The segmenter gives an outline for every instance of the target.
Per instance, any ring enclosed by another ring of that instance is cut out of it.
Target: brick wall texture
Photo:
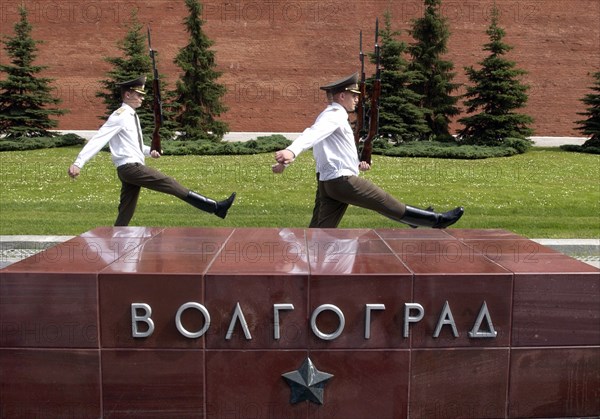
[[[413,19],[423,15],[423,0],[208,0],[203,2],[204,31],[214,41],[218,67],[224,74],[219,80],[228,90],[225,101],[230,110],[221,118],[229,123],[231,131],[299,132],[311,124],[326,101],[318,86],[358,70],[358,32],[363,29],[365,51],[373,50],[375,18],[390,9],[394,29],[402,31],[401,39],[411,43],[412,39],[407,32]],[[23,1],[28,9],[34,39],[43,40],[36,63],[50,66],[42,75],[54,78],[57,93],[70,113],[60,118],[60,129],[97,129],[102,122],[103,104],[94,95],[110,67],[103,59],[109,56],[118,56],[117,42],[124,38],[132,9],[136,9],[139,21],[152,27],[154,49],[159,52],[159,68],[165,82],[173,86],[179,72],[172,59],[188,39],[181,21],[188,15],[183,0],[110,1],[105,0],[0,0],[0,35],[12,35],[18,6]],[[495,0],[501,12],[500,25],[508,32],[504,40],[515,48],[507,56],[529,73],[522,80],[531,86],[528,106],[524,111],[535,118],[535,134],[542,136],[578,136],[574,123],[585,108],[580,100],[592,84],[592,74],[600,69],[600,0]],[[443,13],[450,21],[451,35],[447,57],[455,64],[457,82],[467,82],[463,67],[477,64],[486,55],[481,46],[488,41],[486,32],[493,0],[443,0]],[[9,59],[1,49],[0,63],[7,64]],[[367,75],[374,69],[368,66]]]

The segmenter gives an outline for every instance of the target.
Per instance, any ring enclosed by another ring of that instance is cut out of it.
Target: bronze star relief
[[[291,392],[290,403],[293,404],[307,400],[320,405],[323,405],[324,387],[327,381],[331,379],[334,375],[319,371],[314,365],[310,358],[307,357],[298,370],[282,374],[282,376],[290,386]]]

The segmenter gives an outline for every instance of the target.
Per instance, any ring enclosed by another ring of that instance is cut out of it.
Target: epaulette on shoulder
[[[127,109],[124,107],[122,107],[117,110],[115,112],[116,115],[120,115]]]

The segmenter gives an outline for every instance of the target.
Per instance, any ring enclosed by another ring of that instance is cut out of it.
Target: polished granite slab
[[[404,418],[447,418],[594,417],[600,413],[600,270],[505,230],[205,228],[100,227],[0,270],[0,417],[181,418]],[[282,378],[287,372],[299,377],[308,358],[323,383],[301,387]]]

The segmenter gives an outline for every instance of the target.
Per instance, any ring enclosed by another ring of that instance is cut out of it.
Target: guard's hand
[[[362,171],[366,171],[370,170],[371,167],[370,164],[365,161],[361,161],[359,164],[359,170]]]
[[[71,165],[68,170],[68,173],[70,177],[75,178],[80,175],[80,169],[79,167],[75,165]]]
[[[153,150],[150,152],[150,156],[153,158],[157,158],[161,157],[161,152],[160,154],[157,150]],[[162,150],[161,151],[162,153]]]
[[[286,166],[283,164],[278,163],[271,166],[272,170],[272,172],[276,174],[280,174],[284,171]]]
[[[278,163],[283,164],[289,164],[293,162],[295,158],[295,157],[294,153],[289,150],[285,149],[283,150],[277,151],[275,154],[275,159]]]

